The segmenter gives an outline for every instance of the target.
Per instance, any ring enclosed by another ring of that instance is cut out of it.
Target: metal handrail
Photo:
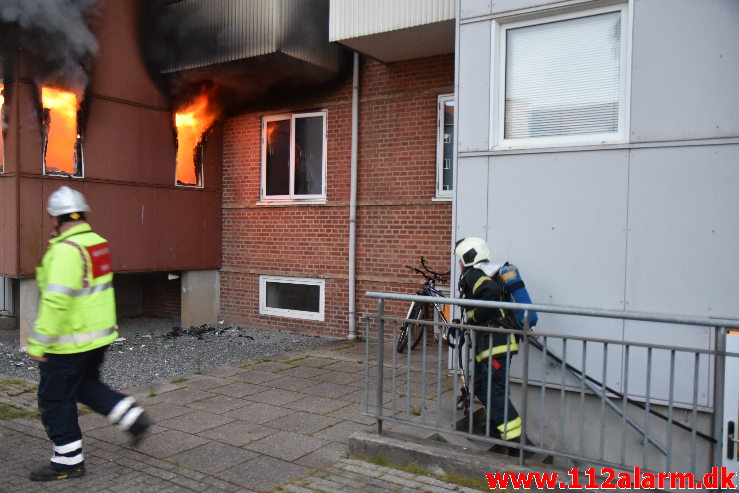
[[[715,327],[735,328],[739,329],[739,320],[733,319],[686,316],[644,312],[634,312],[540,304],[531,304],[474,300],[455,298],[447,298],[443,302],[463,306],[489,308],[499,308],[583,316],[632,320]],[[381,298],[387,300],[429,302],[429,297],[371,291],[367,291],[364,295],[370,298]]]

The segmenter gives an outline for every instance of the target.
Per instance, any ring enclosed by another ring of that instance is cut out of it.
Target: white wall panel
[[[631,124],[632,142],[739,136],[739,12],[739,2],[732,0],[651,0],[635,2],[632,75]]]
[[[491,12],[492,4],[492,0],[460,0],[461,18],[462,19],[489,14]]]
[[[488,150],[491,118],[490,113],[490,101],[491,91],[490,87],[491,67],[491,37],[492,21],[486,21],[470,24],[462,25],[460,29],[459,77],[459,93],[458,97],[459,113],[458,150],[461,152],[479,150]]]
[[[469,236],[486,237],[488,201],[487,190],[488,157],[471,157],[469,158],[459,158],[457,167],[458,173],[457,187],[458,191],[456,195],[457,205],[456,229],[453,241]]]
[[[494,255],[509,259],[520,266],[538,301],[545,303],[615,309],[622,309],[624,292],[626,208],[628,179],[627,172],[628,150],[593,152],[568,152],[501,156],[493,157],[489,181],[489,238]]]
[[[629,197],[629,229],[626,298],[628,310],[670,313],[699,316],[739,317],[739,211],[739,145],[723,145],[632,150]]]

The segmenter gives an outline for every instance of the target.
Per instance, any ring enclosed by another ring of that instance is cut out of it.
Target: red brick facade
[[[154,316],[179,317],[181,309],[181,293],[180,291],[181,283],[179,278],[170,280],[167,272],[152,272],[143,274],[143,315]]]
[[[223,155],[223,247],[221,291],[222,316],[228,321],[248,325],[313,333],[346,338],[348,327],[348,257],[351,137],[351,80],[332,93],[301,102],[300,107],[266,109],[260,112],[236,116],[225,123]],[[357,243],[357,293],[358,331],[364,328],[361,316],[374,310],[376,302],[363,297],[366,290],[413,293],[420,281],[403,266],[416,265],[423,254],[437,270],[448,270],[451,238],[451,201],[434,201],[436,189],[437,95],[453,92],[453,55],[383,65],[372,60],[363,62],[360,73],[360,111]],[[327,110],[327,129],[326,204],[260,205],[261,146],[261,117],[270,115],[315,109]],[[259,315],[259,275],[325,279],[325,320],[321,322]],[[404,314],[400,304],[390,304],[390,312]]]

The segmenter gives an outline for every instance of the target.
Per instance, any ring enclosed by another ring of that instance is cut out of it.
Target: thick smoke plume
[[[7,60],[13,58],[19,47],[27,53],[31,74],[38,81],[81,93],[87,83],[87,73],[93,56],[97,53],[98,44],[88,25],[89,18],[96,14],[102,0],[0,0],[0,55]]]

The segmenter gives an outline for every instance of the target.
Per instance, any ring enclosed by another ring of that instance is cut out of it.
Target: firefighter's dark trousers
[[[39,363],[40,379],[38,391],[38,403],[42,421],[48,436],[54,444],[54,454],[51,459],[52,466],[58,469],[70,469],[83,465],[81,441],[82,436],[78,423],[77,400],[99,413],[109,417],[111,411],[126,397],[106,386],[100,379],[100,369],[103,362],[106,346],[91,351],[73,354],[44,354],[48,361]]]
[[[510,399],[505,393],[505,388],[508,377],[510,361],[515,353],[512,353],[507,365],[505,354],[499,355],[491,359],[487,358],[480,362],[475,364],[475,395],[484,406],[488,406],[488,395],[490,400],[487,412],[490,428],[491,436],[495,436],[496,431],[502,439],[517,441],[521,433],[521,421],[518,413]],[[488,388],[488,377],[490,381]]]

